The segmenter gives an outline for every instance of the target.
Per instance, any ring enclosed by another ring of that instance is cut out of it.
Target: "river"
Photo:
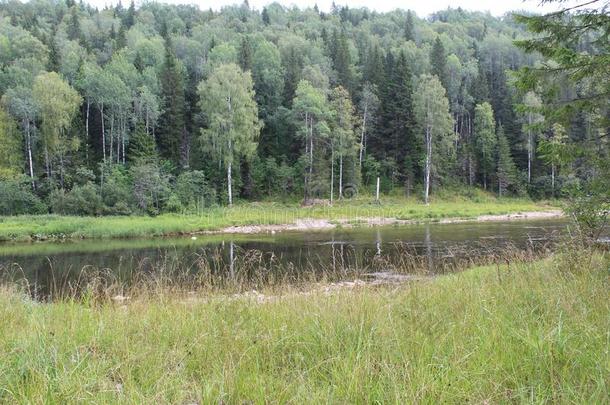
[[[68,288],[77,289],[85,285],[90,277],[103,275],[126,285],[143,275],[196,275],[205,271],[211,281],[235,279],[260,283],[272,280],[329,279],[335,280],[353,278],[355,273],[389,271],[397,272],[422,271],[432,274],[445,272],[457,263],[476,263],[497,258],[509,249],[513,252],[536,251],[550,247],[567,228],[568,222],[563,219],[514,221],[348,228],[307,232],[300,231],[250,235],[215,235],[192,237],[23,243],[6,243],[0,245],[0,280],[5,283],[17,282],[26,283],[36,296],[44,297]]]

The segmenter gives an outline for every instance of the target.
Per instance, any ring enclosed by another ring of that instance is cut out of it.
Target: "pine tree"
[[[439,78],[440,82],[446,90],[448,87],[447,60],[447,57],[445,53],[445,49],[443,44],[439,36],[437,36],[430,54],[431,73]]]

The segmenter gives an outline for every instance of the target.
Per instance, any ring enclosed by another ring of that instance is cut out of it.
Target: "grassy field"
[[[176,214],[153,217],[143,216],[115,217],[70,217],[53,215],[8,217],[0,217],[0,241],[43,239],[84,238],[121,238],[169,235],[202,231],[219,230],[230,226],[247,225],[289,224],[299,219],[307,218],[333,220],[346,220],[362,218],[381,217],[423,221],[431,221],[447,218],[474,218],[481,215],[514,213],[518,212],[548,210],[551,206],[543,204],[537,204],[529,200],[513,199],[498,200],[490,196],[474,199],[458,199],[435,201],[427,206],[416,200],[397,197],[385,197],[381,204],[373,204],[370,199],[364,198],[335,203],[332,207],[318,206],[307,208],[301,207],[297,204],[259,203],[251,203],[236,205],[230,208],[211,208],[198,214],[180,215]]]
[[[281,298],[259,303],[248,298],[231,298],[215,295],[201,301],[167,294],[130,299],[126,305],[109,303],[101,304],[88,300],[37,304],[6,288],[0,292],[0,403],[61,403],[84,402],[111,403],[480,403],[608,403],[610,399],[610,314],[608,257],[584,252],[556,256],[539,262],[476,268],[457,274],[395,287],[363,287],[326,294],[318,291],[308,295],[286,292]]]

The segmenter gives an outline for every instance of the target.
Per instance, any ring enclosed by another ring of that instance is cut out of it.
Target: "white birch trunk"
[[[25,125],[26,127],[26,142],[28,158],[29,172],[30,177],[33,190],[35,190],[35,185],[33,168],[32,149],[31,137],[30,122],[29,118],[28,118]]]
[[[227,172],[228,190],[228,194],[229,206],[232,206],[232,163],[230,162],[227,167]]]
[[[339,175],[339,199],[343,199],[343,154],[340,155]]]
[[[330,202],[332,206],[334,195],[334,146],[331,145],[331,175],[330,194]]]
[[[104,164],[106,161],[106,141],[105,136],[104,117],[104,106],[102,103],[100,108],[101,122],[102,141],[103,151],[103,158]]]
[[[367,112],[368,106],[366,103],[365,106],[363,116],[363,124],[361,134],[360,146],[359,157],[359,165],[360,169],[362,168],[362,164],[365,145],[365,136],[366,130]]]
[[[431,166],[431,162],[432,146],[430,129],[429,125],[426,129],[426,149],[425,172],[425,184],[424,191],[425,203],[429,205],[429,192],[430,186]]]

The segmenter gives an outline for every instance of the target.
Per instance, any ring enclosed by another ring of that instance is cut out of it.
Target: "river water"
[[[424,270],[431,274],[443,272],[458,262],[477,263],[502,254],[508,249],[513,252],[542,250],[548,247],[567,229],[568,222],[560,219],[498,222],[439,224],[334,229],[330,231],[292,232],[250,235],[214,235],[197,237],[78,241],[0,244],[0,280],[5,283],[16,282],[26,283],[37,295],[44,296],[65,288],[83,285],[86,277],[102,274],[126,285],[141,275],[160,274],[170,277],[174,274],[188,274],[209,273],[211,281],[239,278],[243,281],[259,277],[257,281],[298,278],[306,274],[311,279],[322,277],[335,280],[352,277],[353,272],[364,272]]]

